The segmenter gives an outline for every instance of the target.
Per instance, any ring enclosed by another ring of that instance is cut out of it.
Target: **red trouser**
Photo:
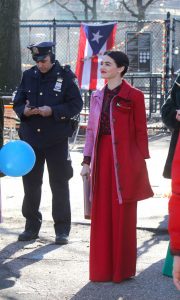
[[[137,202],[123,204],[119,204],[117,197],[112,150],[112,143],[110,135],[105,135],[100,138],[98,147],[96,163],[96,179],[92,208],[92,214],[90,248],[90,281],[108,281],[119,282],[135,275],[136,269],[136,224]]]

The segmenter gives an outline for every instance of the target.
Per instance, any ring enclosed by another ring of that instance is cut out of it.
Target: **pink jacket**
[[[110,121],[112,141],[115,172],[117,191],[119,203],[143,200],[154,195],[150,186],[146,167],[145,158],[149,158],[148,143],[145,111],[144,96],[140,90],[134,88],[125,80],[123,80],[119,94],[112,99],[110,106]],[[93,178],[94,159],[96,155],[96,149],[99,124],[105,88],[97,91],[92,94],[90,102],[90,112],[88,124],[86,132],[86,138],[84,150],[84,156],[90,156],[91,160],[92,178]],[[91,199],[92,197],[92,191],[91,189]]]

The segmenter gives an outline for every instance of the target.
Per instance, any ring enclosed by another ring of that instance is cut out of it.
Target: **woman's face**
[[[112,58],[107,55],[104,55],[102,60],[100,69],[101,75],[103,79],[112,79],[117,77],[121,77],[121,73],[124,69],[124,67],[117,67],[116,63],[115,62]]]

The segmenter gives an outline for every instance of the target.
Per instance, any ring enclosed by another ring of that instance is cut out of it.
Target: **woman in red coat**
[[[136,267],[136,227],[137,201],[145,199],[153,196],[148,177],[145,159],[149,157],[144,96],[141,91],[131,86],[123,77],[127,71],[129,63],[127,55],[120,51],[109,51],[104,54],[102,61],[101,70],[102,78],[106,79],[107,83],[103,89],[92,94],[90,102],[90,112],[86,135],[86,140],[84,150],[84,158],[81,176],[91,176],[91,191],[90,199],[92,202],[91,221],[90,256],[90,280],[98,282],[103,281],[107,281],[120,282],[135,275]]]

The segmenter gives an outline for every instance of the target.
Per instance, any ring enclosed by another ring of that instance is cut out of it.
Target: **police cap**
[[[53,51],[52,47],[55,46],[55,43],[51,42],[40,42],[42,43],[32,44],[30,46],[26,47],[31,50],[33,60],[35,60],[37,62],[42,60],[45,59],[46,56],[52,53],[53,53]]]

